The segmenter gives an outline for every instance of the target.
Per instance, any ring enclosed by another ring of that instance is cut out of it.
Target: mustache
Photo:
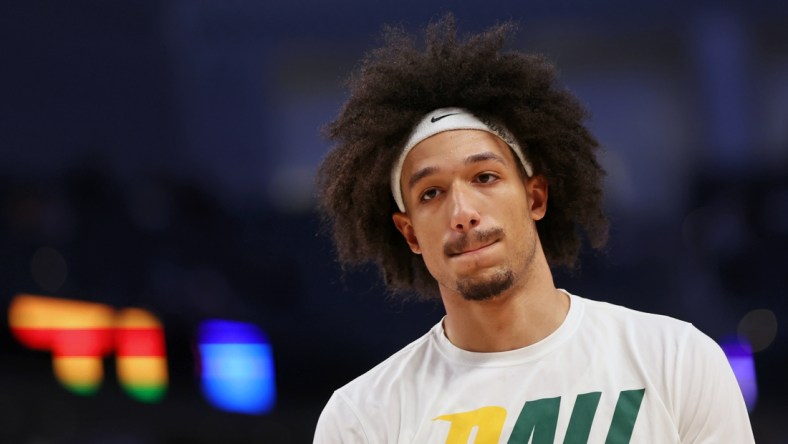
[[[481,230],[463,234],[458,238],[448,241],[444,246],[444,255],[451,256],[459,254],[466,250],[472,241],[479,244],[483,244],[495,239],[501,239],[505,234],[503,229],[499,227],[494,227],[481,231]]]

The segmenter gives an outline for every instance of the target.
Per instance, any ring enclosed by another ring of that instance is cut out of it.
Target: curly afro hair
[[[332,233],[340,262],[346,265],[377,264],[388,289],[395,293],[416,295],[424,300],[438,296],[438,287],[420,256],[412,253],[390,218],[397,208],[390,191],[390,171],[413,127],[427,113],[438,108],[451,106],[464,108],[481,118],[501,123],[512,133],[533,165],[534,173],[547,177],[550,192],[547,215],[537,223],[537,230],[550,266],[575,267],[583,234],[593,248],[600,248],[607,242],[608,222],[603,210],[602,180],[604,173],[595,156],[599,144],[583,124],[587,113],[572,94],[556,86],[556,70],[543,56],[503,50],[505,40],[516,28],[511,22],[496,26],[482,33],[459,40],[453,15],[448,15],[426,28],[426,48],[420,50],[415,38],[396,28],[384,28],[384,46],[369,53],[349,81],[351,93],[336,119],[327,126],[326,135],[335,145],[320,166],[316,179],[321,211]]]

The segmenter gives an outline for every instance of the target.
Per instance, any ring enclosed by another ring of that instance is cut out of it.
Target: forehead
[[[486,152],[490,152],[501,157],[508,166],[516,167],[512,150],[503,140],[489,132],[480,130],[452,130],[436,134],[422,141],[411,150],[406,157],[403,166],[403,176],[411,174],[415,170],[425,167],[434,167],[439,168],[447,166],[454,162],[463,161],[470,156]]]

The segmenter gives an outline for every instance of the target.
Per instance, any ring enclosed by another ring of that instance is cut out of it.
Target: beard
[[[502,267],[494,271],[492,276],[462,278],[456,284],[457,291],[466,301],[484,301],[494,298],[512,287],[515,281],[514,271],[507,267]],[[455,240],[444,245],[444,254],[448,256],[459,253],[466,249],[470,243],[472,238],[480,244],[505,238],[505,231],[499,227],[494,227],[483,231],[474,231],[464,235]]]
[[[457,282],[457,290],[464,299],[470,301],[481,301],[490,300],[508,290],[514,285],[515,277],[513,270],[507,268],[498,270],[490,277],[483,279],[466,278]]]

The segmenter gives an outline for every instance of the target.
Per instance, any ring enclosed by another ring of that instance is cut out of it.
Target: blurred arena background
[[[788,443],[785,425],[788,361],[788,12],[783,1],[724,2],[535,0],[490,2],[317,0],[271,1],[7,1],[0,5],[0,436],[0,443],[306,443],[331,392],[423,333],[443,316],[439,305],[388,301],[374,269],[341,274],[314,208],[312,177],[328,146],[318,132],[336,113],[346,94],[343,81],[365,52],[379,45],[379,28],[386,22],[414,31],[451,9],[464,32],[475,32],[508,18],[522,23],[512,47],[546,54],[560,67],[561,83],[576,94],[591,112],[590,126],[602,144],[612,235],[607,253],[586,255],[578,273],[559,273],[558,284],[577,294],[688,320],[726,347],[748,398],[757,443]],[[24,293],[92,304],[113,310],[136,306],[156,320],[166,350],[155,356],[167,364],[161,397],[141,402],[124,391],[120,350],[99,356],[105,372],[98,389],[80,395],[53,371],[53,355],[21,341],[12,309]],[[274,364],[264,383],[275,382],[274,404],[244,413],[220,405],[204,386],[208,371],[204,334],[208,322],[232,322],[258,332],[267,354],[261,357]]]

